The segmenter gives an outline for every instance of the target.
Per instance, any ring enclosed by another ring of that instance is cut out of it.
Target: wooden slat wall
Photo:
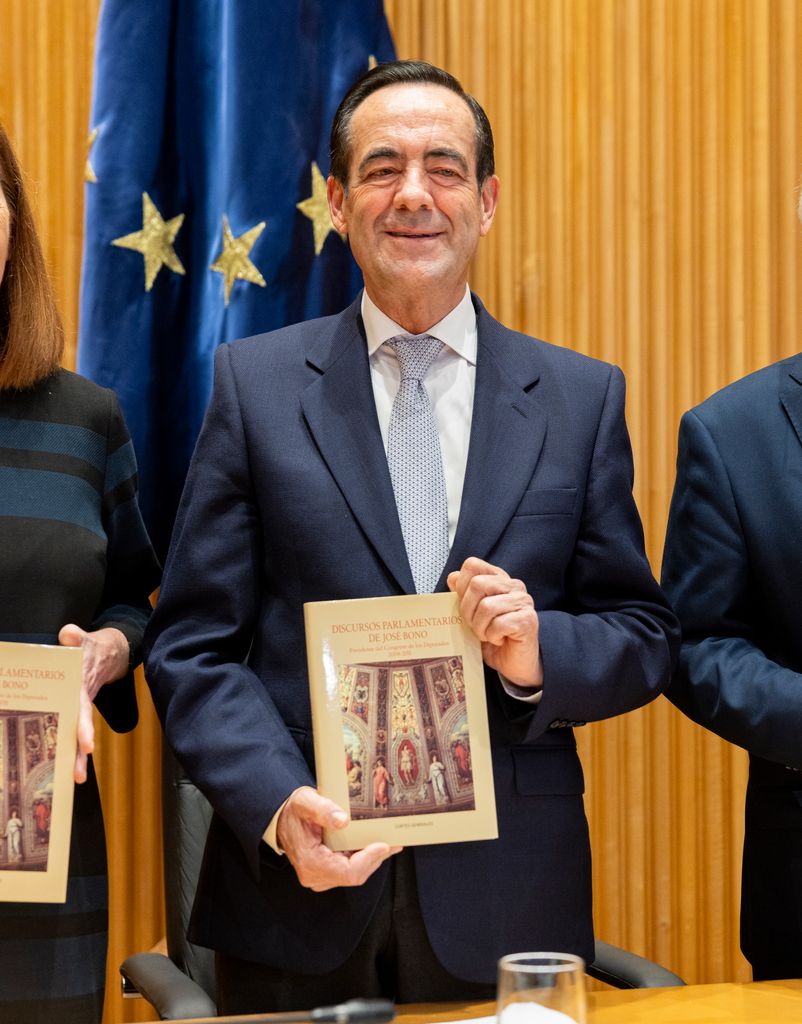
[[[84,167],[90,107],[92,46],[99,0],[0,0],[0,118],[11,136],[37,210],[42,239],[65,325],[68,342],[66,364],[74,367],[78,312],[78,286],[82,248]]]
[[[494,126],[502,194],[497,220],[477,259],[472,282],[496,317],[519,329],[620,364],[628,379],[628,415],[636,462],[636,491],[653,565],[659,571],[681,412],[724,384],[799,347],[796,286],[799,281],[800,229],[796,216],[797,185],[802,167],[802,133],[799,116],[802,10],[794,0],[516,0],[491,5],[453,0],[386,0],[401,55],[427,58],[451,69],[485,106]],[[737,941],[743,791],[747,761],[743,754],[693,726],[662,700],[641,712],[578,732],[587,778],[587,803],[595,854],[596,923],[600,936],[659,959],[693,982],[749,978]]]
[[[800,227],[796,218],[797,186],[802,164],[802,10],[794,0],[466,0],[385,0],[400,56],[427,58],[452,70],[486,107],[495,128],[502,193],[498,219],[475,264],[472,283],[494,314],[511,326],[620,364],[628,378],[628,412],[636,464],[636,490],[653,565],[659,570],[680,413],[728,381],[799,348]],[[646,710],[578,732],[588,783],[587,803],[595,854],[596,916],[599,935],[662,961],[692,981],[745,980],[749,972],[736,947],[745,756],[687,722],[662,699]],[[12,134],[36,195],[42,231],[74,354],[92,39],[98,0],[0,0],[0,116]],[[149,712],[134,737],[102,737],[98,759],[106,803],[112,870],[113,912],[109,977],[123,953],[147,947],[161,932],[158,841],[157,726]],[[122,1005],[112,987],[107,1020],[131,1020],[142,1010]]]

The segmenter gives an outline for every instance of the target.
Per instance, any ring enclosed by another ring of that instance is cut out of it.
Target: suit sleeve
[[[263,567],[260,517],[250,478],[247,438],[243,426],[228,346],[220,346],[215,357],[215,380],[211,402],[195,449],[177,517],[159,600],[145,637],[146,676],[169,743],[189,775],[237,837],[254,872],[258,872],[259,846],[265,827],[289,794],[300,785],[315,785],[310,770],[264,686],[246,663],[263,595]]]
[[[676,706],[696,722],[758,756],[802,769],[802,675],[769,659],[754,639],[753,603],[758,598],[750,585],[749,548],[728,473],[712,434],[694,411],[684,415],[680,426],[676,484],[671,505],[662,572],[663,584],[683,627],[683,640],[678,671],[667,695]]]
[[[544,670],[543,698],[535,713],[542,728],[557,723],[582,723],[618,715],[650,702],[668,685],[679,642],[679,625],[652,573],[645,554],[641,524],[632,494],[633,474],[631,450],[624,414],[625,387],[622,371],[612,368],[598,424],[577,540],[566,574],[564,609],[539,612],[541,650]]]

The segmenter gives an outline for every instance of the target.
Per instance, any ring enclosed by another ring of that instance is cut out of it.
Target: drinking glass
[[[582,958],[569,954],[542,952],[508,954],[499,961],[497,996],[497,1024],[586,1024],[585,967]]]

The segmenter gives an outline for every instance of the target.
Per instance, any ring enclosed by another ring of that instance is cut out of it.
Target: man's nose
[[[429,190],[428,177],[422,168],[411,167],[405,170],[400,179],[394,198],[394,205],[398,208],[404,208],[412,211],[422,208],[430,208],[432,204],[432,198]]]

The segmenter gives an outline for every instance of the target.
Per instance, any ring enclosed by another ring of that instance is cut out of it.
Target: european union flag
[[[362,284],[347,246],[330,224],[326,199],[329,127],[340,98],[373,61],[391,60],[395,53],[380,0],[103,0],[96,42],[95,79],[89,153],[78,360],[78,371],[117,392],[133,438],[140,467],[142,508],[155,546],[164,557],[187,468],[211,389],[213,353],[219,343],[343,309]]]

